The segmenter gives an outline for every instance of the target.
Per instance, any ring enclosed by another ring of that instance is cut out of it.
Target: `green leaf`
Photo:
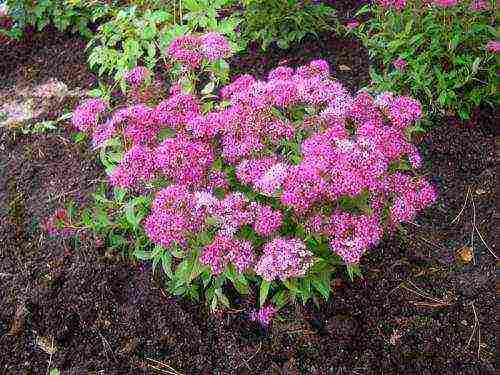
[[[286,290],[282,290],[280,291],[274,295],[272,301],[278,310],[284,307],[288,301],[288,294]]]
[[[172,270],[171,264],[172,262],[172,258],[171,254],[165,251],[163,253],[161,257],[162,267],[164,271],[171,280],[174,276]]]
[[[347,272],[351,281],[355,280],[354,279],[354,277],[361,277],[362,275],[361,269],[360,269],[358,264],[348,264],[347,267]]]
[[[318,275],[314,275],[311,279],[312,285],[316,288],[314,289],[318,290],[325,300],[329,300],[328,299],[330,295],[330,273],[328,272],[324,272]]]
[[[262,280],[260,287],[259,299],[261,308],[264,305],[268,295],[271,284],[271,283],[266,280]]]
[[[87,133],[81,132],[77,132],[72,135],[72,138],[75,143],[79,143],[83,141],[87,138]]]
[[[152,259],[153,255],[153,252],[140,250],[135,250],[133,254],[135,257],[141,260],[148,260]]]

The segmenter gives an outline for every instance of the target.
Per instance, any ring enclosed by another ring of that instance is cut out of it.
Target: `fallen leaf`
[[[25,323],[26,316],[28,312],[24,304],[20,304],[16,310],[15,316],[10,329],[8,333],[10,335],[16,336],[23,332],[24,331]]]
[[[338,68],[340,71],[350,71],[352,70],[349,66],[345,65],[339,65]]]
[[[36,342],[37,346],[45,352],[50,355],[52,355],[57,351],[57,347],[54,343],[54,338],[50,337],[46,337],[38,336],[36,340]]]
[[[472,261],[473,257],[473,253],[471,248],[467,246],[465,246],[458,250],[457,250],[456,254],[460,260],[464,263],[469,263]]]

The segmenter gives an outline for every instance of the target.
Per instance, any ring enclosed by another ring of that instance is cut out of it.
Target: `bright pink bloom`
[[[169,46],[167,52],[170,57],[186,66],[191,69],[195,69],[201,66],[203,58],[202,41],[199,37],[195,36],[182,36],[173,40]]]
[[[458,1],[459,0],[433,0],[433,3],[437,6],[443,8],[453,7],[453,6],[457,5]]]
[[[348,29],[354,29],[358,27],[360,23],[358,21],[354,20],[355,21],[351,21],[347,22],[346,27]]]
[[[288,278],[305,276],[307,272],[314,262],[313,255],[301,240],[293,239],[276,238],[272,241],[264,245],[263,254],[255,267],[256,273],[263,277],[266,281],[272,281],[278,279],[284,280]]]
[[[393,61],[393,65],[397,70],[402,71],[404,70],[407,65],[407,63],[404,59],[400,58],[397,59]]]
[[[378,0],[378,3],[383,7],[389,9],[393,9],[397,11],[400,11],[406,7],[406,0]]]
[[[278,311],[277,308],[272,305],[266,305],[255,311],[252,311],[249,317],[250,321],[257,321],[264,327],[268,327],[274,317]]]
[[[147,68],[142,66],[138,66],[125,72],[124,75],[124,80],[129,84],[133,86],[138,86],[145,82],[146,79],[151,75],[151,71]]]
[[[254,255],[252,245],[250,241],[242,240],[238,240],[234,237],[223,235],[217,235],[211,244],[205,247],[201,256],[200,257],[200,262],[210,267],[213,275],[218,275],[223,272],[227,265],[231,262],[236,268],[237,272],[241,273],[252,266],[254,262]]]
[[[492,40],[487,43],[486,48],[489,51],[495,53],[500,53],[500,41]]]
[[[201,41],[203,54],[205,59],[209,62],[214,62],[222,58],[227,57],[231,54],[231,49],[226,39],[221,35],[217,33],[211,32],[201,36]]]
[[[490,4],[487,1],[483,0],[476,0],[470,4],[469,9],[470,11],[475,12],[480,12],[490,10],[491,8]]]
[[[265,237],[269,236],[278,230],[282,224],[283,218],[281,211],[274,211],[271,207],[259,205],[255,206],[256,215],[254,225],[253,227],[256,233],[260,235]]]

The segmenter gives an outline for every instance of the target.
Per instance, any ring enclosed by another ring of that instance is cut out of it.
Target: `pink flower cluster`
[[[397,70],[402,71],[404,70],[407,65],[407,63],[404,59],[400,58],[397,59],[393,61],[393,63],[394,66]]]
[[[496,54],[500,53],[500,41],[492,40],[487,43],[486,48],[489,52],[498,53]]]
[[[147,68],[142,66],[138,66],[125,72],[124,75],[124,80],[129,84],[133,86],[139,86],[144,83],[147,78],[151,75],[151,71]]]
[[[433,3],[437,6],[443,8],[447,8],[456,6],[458,2],[458,0],[433,0]]]
[[[479,12],[486,11],[491,9],[491,6],[487,1],[483,0],[476,0],[472,2],[469,7],[469,10],[473,12]]]
[[[192,35],[180,37],[176,39],[169,45],[167,53],[174,60],[180,63],[184,66],[190,69],[194,69],[199,68],[204,60],[211,63],[230,55],[231,49],[228,42],[222,35],[213,32],[202,35],[201,37]]]
[[[314,264],[314,257],[312,252],[306,248],[304,242],[298,239],[287,239],[278,237],[273,240],[265,244],[263,248],[263,254],[256,265],[255,269],[256,273],[263,277],[266,281],[271,281],[279,279],[284,280],[290,278],[301,277],[305,276],[308,270]]]
[[[249,320],[258,322],[264,327],[268,327],[272,320],[275,316],[277,314],[278,310],[275,306],[271,305],[267,305],[262,307],[258,310],[250,312]]]
[[[106,111],[107,107],[106,103],[100,99],[90,99],[85,101],[77,107],[73,113],[72,118],[72,123],[74,127],[80,131],[85,132],[93,129],[98,124],[99,117],[102,113]]]
[[[180,185],[171,185],[157,193],[149,215],[144,222],[144,227],[147,235],[153,242],[168,248],[174,245],[177,245],[182,247],[186,246],[189,235],[197,232],[202,229],[204,213],[203,209],[197,208],[195,204],[194,194],[190,192],[186,186]]]
[[[395,11],[400,11],[405,8],[407,3],[406,0],[378,0],[378,2],[383,8],[392,9],[397,10]]]
[[[124,151],[123,158],[111,175],[113,185],[134,188],[157,181],[169,185],[157,193],[150,214],[144,221],[145,232],[153,242],[166,248],[175,245],[187,248],[189,240],[195,240],[202,230],[213,236],[209,245],[204,247],[200,261],[218,275],[231,263],[240,272],[250,268],[268,281],[305,276],[316,258],[301,238],[282,237],[285,217],[291,216],[293,222],[328,241],[332,250],[348,263],[356,263],[365,252],[379,243],[385,227],[412,220],[417,213],[434,202],[437,194],[425,179],[397,171],[400,166],[419,168],[422,162],[417,150],[408,140],[405,131],[419,120],[422,114],[420,103],[411,98],[384,92],[375,99],[367,93],[352,95],[330,76],[328,63],[320,59],[296,69],[282,66],[270,72],[267,80],[258,80],[249,75],[241,76],[220,90],[221,102],[214,105],[212,110],[204,112],[198,98],[179,89],[154,107],[140,104],[118,109],[102,125],[97,122],[105,107],[103,103],[86,103],[75,111],[76,123],[87,124],[97,145],[112,137],[122,140]],[[203,37],[182,37],[172,43],[170,53],[180,61],[197,66],[195,54],[205,53],[203,58],[211,59],[226,51],[218,35],[210,34]],[[250,230],[259,241],[251,242],[244,234]],[[347,213],[341,204],[350,201],[353,208]],[[91,115],[81,117],[82,111]]]
[[[254,253],[252,243],[247,240],[239,240],[231,236],[217,235],[211,244],[205,247],[200,258],[200,262],[210,267],[213,275],[218,275],[224,271],[228,263],[233,263],[238,272],[241,273],[252,266],[254,262]]]

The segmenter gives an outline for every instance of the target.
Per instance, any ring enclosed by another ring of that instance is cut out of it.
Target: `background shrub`
[[[373,16],[365,23],[355,29],[372,57],[378,58],[382,65],[381,70],[377,69],[372,70],[373,90],[380,91],[388,90],[417,97],[432,115],[457,115],[464,120],[469,118],[473,109],[484,104],[493,106],[498,104],[498,53],[487,49],[487,43],[498,38],[498,31],[495,27],[496,2],[484,0],[466,1],[426,1],[414,0],[404,1],[382,0],[370,6],[365,6],[358,13],[372,12]]]
[[[285,49],[292,44],[300,42],[305,35],[310,34],[316,35],[318,32],[334,29],[331,25],[335,13],[333,8],[312,0],[301,1],[297,0],[243,0],[242,2],[244,9],[242,14],[244,19],[243,28],[243,35],[246,40],[259,42],[264,50],[271,44],[275,42],[278,47]]]
[[[9,37],[19,39],[22,35],[26,27],[31,26],[40,31],[46,26],[50,24],[54,26],[60,31],[70,30],[73,32],[77,32],[89,39],[92,35],[89,25],[97,21],[106,17],[115,4],[115,1],[91,0],[39,0],[35,1],[31,0],[6,0],[5,4],[8,10],[8,13],[13,22],[13,26],[8,30],[0,30],[0,32],[5,34]]]

